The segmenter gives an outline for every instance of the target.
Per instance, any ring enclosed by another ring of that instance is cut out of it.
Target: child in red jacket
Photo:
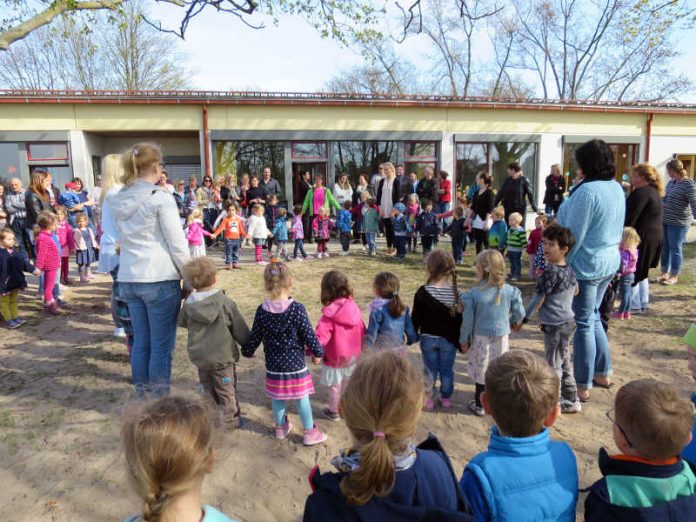
[[[37,225],[40,231],[36,236],[35,244],[36,252],[36,268],[42,271],[44,279],[44,305],[45,311],[54,315],[60,313],[58,302],[54,297],[53,292],[61,262],[60,251],[60,242],[55,232],[57,225],[57,217],[51,212],[45,211],[40,213],[37,219]]]
[[[55,208],[58,221],[56,231],[60,244],[61,248],[61,252],[60,284],[68,285],[72,283],[69,277],[69,254],[75,250],[75,245],[73,235],[73,230],[67,219],[67,209],[61,205]]]
[[[322,316],[316,328],[316,336],[325,350],[322,368],[321,383],[329,388],[329,407],[322,410],[323,416],[334,421],[340,420],[338,405],[342,392],[352,373],[360,356],[366,329],[358,306],[353,299],[353,292],[347,277],[342,272],[334,270],[323,275],[321,287]]]

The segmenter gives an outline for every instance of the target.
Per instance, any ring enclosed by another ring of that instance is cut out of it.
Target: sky
[[[193,88],[203,90],[239,90],[297,92],[315,92],[322,89],[331,76],[365,62],[360,55],[332,39],[322,39],[318,32],[299,16],[282,15],[277,26],[269,22],[260,30],[247,27],[235,17],[208,9],[190,22],[185,41],[180,41],[180,48],[185,52],[187,69],[192,72]],[[696,49],[689,38],[681,38],[678,45],[683,55],[675,61],[675,66],[696,85]],[[416,64],[425,66],[421,70],[427,70],[427,48],[422,37],[410,37],[401,47],[400,53]],[[182,12],[161,3],[152,7],[152,16],[177,27]],[[696,102],[696,91],[681,98],[686,102]],[[483,59],[491,50],[477,48],[477,52]]]

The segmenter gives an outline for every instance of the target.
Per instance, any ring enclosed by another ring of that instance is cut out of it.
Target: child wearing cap
[[[688,368],[691,373],[692,377],[696,382],[696,322],[690,328],[684,337],[684,341],[687,345],[688,361]],[[682,453],[682,457],[692,464],[696,465],[696,421],[695,421],[692,432],[692,440],[686,447]],[[691,400],[696,408],[696,391],[691,396]]]
[[[394,232],[397,255],[396,253],[396,259],[404,259],[406,255],[406,245],[409,233],[411,232],[412,228],[405,213],[406,213],[406,206],[402,203],[396,203],[393,208],[391,220]]]
[[[599,454],[599,466],[603,478],[593,484],[585,501],[585,518],[586,522],[605,521],[693,521],[696,511],[696,467],[679,456],[692,439],[693,407],[687,399],[681,397],[676,389],[668,384],[649,379],[631,381],[622,387],[616,395],[614,409],[607,412],[607,416],[613,425],[613,437],[620,454],[611,456],[602,447]]]
[[[78,189],[78,185],[72,181],[65,184],[66,192],[61,193],[58,197],[58,203],[66,208],[68,221],[72,228],[76,227],[76,216],[84,212],[83,206],[76,191]]]

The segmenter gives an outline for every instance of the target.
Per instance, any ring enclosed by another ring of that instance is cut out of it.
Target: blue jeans
[[[229,265],[230,264],[238,264],[239,260],[239,252],[241,245],[241,239],[225,239],[225,263]]]
[[[452,252],[455,262],[458,263],[462,261],[463,257],[464,242],[464,238],[452,238],[451,242],[452,246]]]
[[[510,263],[510,268],[511,276],[519,278],[521,277],[521,265],[522,251],[508,251],[508,256]]]
[[[632,291],[632,286],[635,276],[634,272],[630,274],[624,275],[620,278],[619,285],[621,303],[618,312],[623,313],[630,312],[631,307]]]
[[[376,253],[376,234],[374,233],[365,233],[369,253],[374,254],[372,253]]]
[[[138,396],[143,397],[145,393],[153,392],[158,397],[169,393],[171,374],[172,353],[175,345],[177,318],[181,302],[181,291],[179,281],[161,281],[163,282],[144,283],[120,282],[120,289],[126,301],[131,318],[134,335],[134,341],[131,354],[132,379]]]
[[[647,278],[642,280],[636,285],[632,288],[631,309],[634,310],[646,310],[649,305],[649,281]]]
[[[451,343],[442,337],[427,335],[421,335],[420,342],[421,350],[427,377],[432,380],[432,392],[431,396],[435,396],[437,379],[439,374],[441,384],[440,391],[441,398],[449,398],[453,394],[454,388],[454,373],[453,369],[456,355],[456,347]]]
[[[599,309],[605,292],[614,275],[610,275],[594,280],[579,280],[579,293],[574,297],[573,306],[577,327],[574,337],[574,373],[577,386],[586,389],[591,389],[594,375],[605,377],[611,374],[611,359],[608,340],[600,319]]]
[[[293,253],[293,258],[297,259],[298,255],[298,251],[301,254],[303,258],[307,258],[307,255],[304,248],[304,243],[303,239],[296,239],[295,242]]]
[[[683,244],[686,238],[690,226],[671,225],[663,224],[664,236],[661,255],[661,263],[662,273],[669,273],[674,277],[680,275],[683,258]]]
[[[400,258],[404,258],[406,255],[406,249],[407,235],[395,235],[395,245],[397,253],[396,257]]]
[[[309,395],[308,395],[297,401],[297,408],[304,429],[307,430],[312,429],[314,424],[313,417]],[[275,424],[278,428],[284,425],[286,421],[286,401],[280,400],[272,400],[272,406]]]

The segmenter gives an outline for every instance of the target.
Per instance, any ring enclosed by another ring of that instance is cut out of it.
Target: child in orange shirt
[[[239,269],[239,253],[242,243],[242,238],[247,238],[247,234],[243,220],[237,215],[238,209],[236,202],[229,202],[226,207],[227,216],[222,221],[211,237],[215,238],[224,231],[225,249],[225,264],[232,269]]]

